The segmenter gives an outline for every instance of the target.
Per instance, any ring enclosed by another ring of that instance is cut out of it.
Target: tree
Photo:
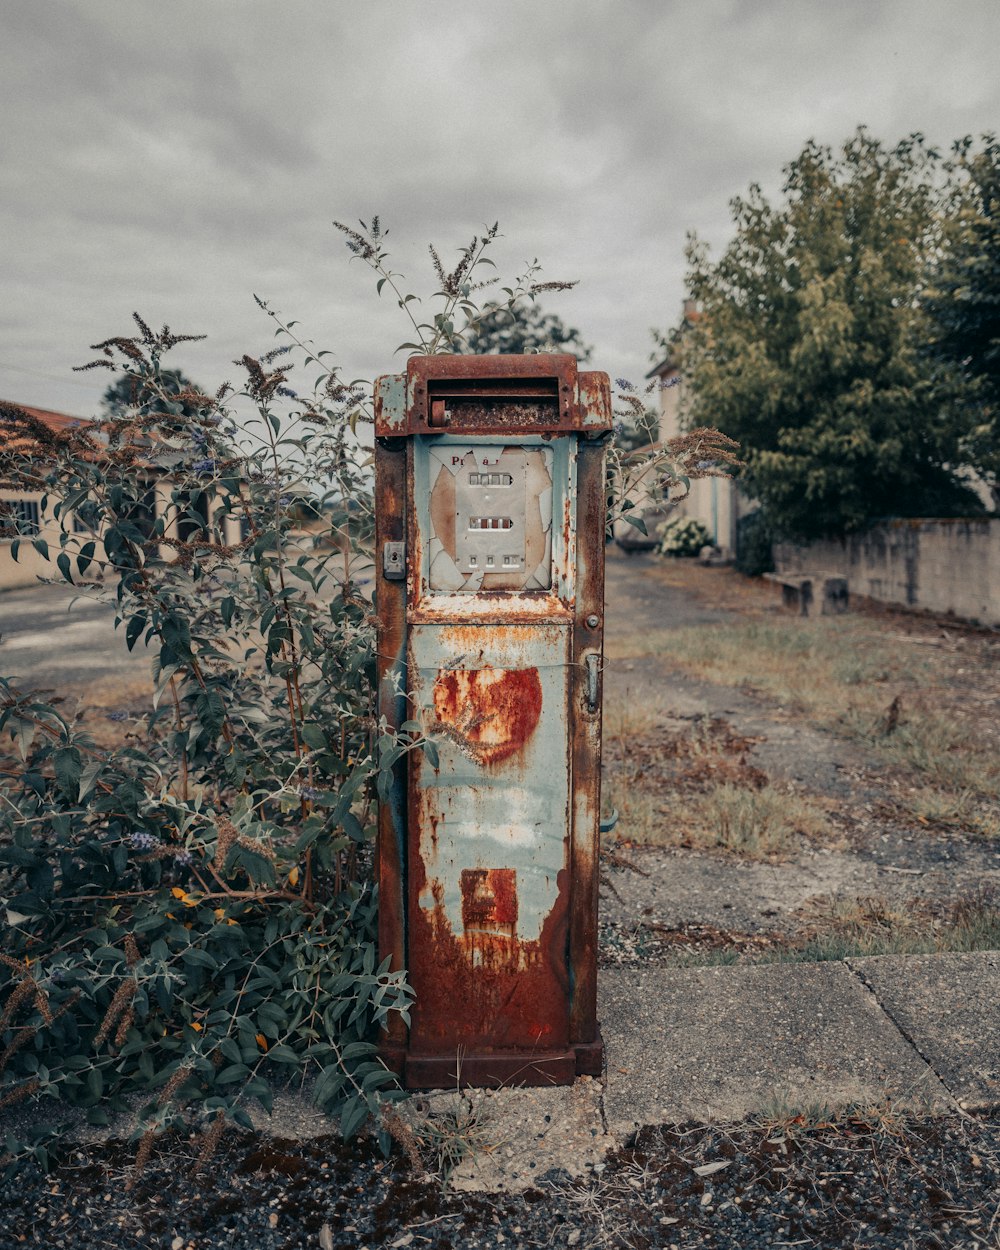
[[[107,415],[117,417],[135,414],[137,410],[143,415],[154,412],[169,412],[168,403],[179,405],[173,415],[193,417],[204,407],[206,397],[201,394],[199,388],[178,369],[162,369],[155,388],[141,378],[129,373],[123,373],[108,386],[102,397],[102,409]]]
[[[955,175],[953,200],[944,222],[945,253],[935,269],[925,303],[934,325],[937,355],[958,367],[967,382],[973,425],[967,444],[968,460],[993,488],[995,498],[1000,504],[1000,144],[992,133],[982,136],[982,151],[974,151],[971,135],[955,143],[952,169]]]
[[[576,355],[581,362],[589,361],[593,349],[584,343],[580,331],[573,327],[567,327],[557,315],[544,312],[536,302],[520,303],[511,308],[491,302],[485,306],[483,318],[457,349],[464,354],[518,354],[545,351],[568,352]]]
[[[875,516],[965,513],[981,510],[974,494],[961,480],[961,450],[972,423],[957,374],[927,351],[931,323],[920,298],[930,263],[941,247],[939,157],[917,134],[888,149],[861,127],[838,153],[811,141],[785,170],[784,203],[772,208],[757,185],[731,203],[736,232],[719,261],[711,264],[705,246],[693,236],[688,249],[690,291],[703,313],[679,338],[689,424],[712,424],[739,441],[746,463],[742,475],[779,530],[802,539],[857,530]]]

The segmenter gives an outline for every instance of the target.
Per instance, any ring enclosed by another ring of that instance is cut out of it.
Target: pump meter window
[[[429,590],[444,592],[491,590],[549,590],[552,583],[552,453],[549,447],[508,446],[495,444],[433,446],[430,450],[430,517]]]

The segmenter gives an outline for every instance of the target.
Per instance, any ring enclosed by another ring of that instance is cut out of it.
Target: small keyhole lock
[[[405,576],[405,544],[401,542],[394,542],[390,541],[383,544],[383,575],[388,580],[403,580]]]

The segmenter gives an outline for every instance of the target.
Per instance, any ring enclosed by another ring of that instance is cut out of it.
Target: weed
[[[921,901],[893,904],[879,897],[848,901],[831,900],[823,925],[799,945],[775,952],[773,957],[779,961],[810,962],[889,954],[926,954],[1000,949],[1000,910],[991,892],[982,891],[962,898],[942,912]]]
[[[723,782],[686,805],[691,822],[687,835],[698,845],[716,846],[756,859],[784,856],[791,852],[798,837],[821,835],[827,827],[822,815],[813,802],[768,784],[759,789],[751,789]]]
[[[427,1173],[439,1180],[442,1190],[447,1189],[454,1171],[468,1159],[474,1159],[479,1153],[493,1151],[499,1144],[492,1128],[490,1111],[485,1102],[485,1092],[457,1089],[447,1095],[435,1097],[433,1107],[430,1099],[416,1098],[407,1104],[382,1107],[382,1121],[385,1131],[402,1147],[415,1171]]]
[[[763,1130],[767,1135],[769,1145],[784,1146],[789,1138],[793,1138],[803,1133],[812,1132],[832,1127],[839,1118],[843,1118],[844,1112],[838,1112],[828,1104],[812,1101],[798,1104],[775,1090],[759,1110],[750,1117],[750,1124]]]
[[[982,836],[996,836],[1000,829],[1000,815],[980,802],[1000,796],[1000,756],[989,734],[974,733],[946,703],[951,680],[950,657],[915,656],[887,636],[872,634],[870,622],[863,619],[749,619],[708,630],[678,629],[653,641],[653,648],[710,681],[743,687],[766,695],[791,711],[803,714],[820,727],[868,747],[879,761],[917,776],[927,792],[936,791],[940,805],[960,795],[964,800],[949,819]]]

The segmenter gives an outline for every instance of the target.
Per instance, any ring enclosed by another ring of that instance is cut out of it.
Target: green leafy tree
[[[520,303],[512,307],[490,302],[484,306],[483,314],[476,327],[458,349],[465,354],[520,354],[547,351],[574,353],[581,362],[590,361],[592,348],[584,343],[581,332],[574,327],[567,327],[557,315],[545,312],[536,302]]]
[[[971,135],[955,143],[952,169],[955,176],[953,197],[944,220],[944,255],[935,269],[925,302],[935,328],[935,348],[941,357],[957,366],[968,384],[968,395],[973,424],[966,446],[969,461],[992,487],[996,500],[1000,505],[1000,144],[992,133],[982,136],[982,149],[976,152]]]
[[[811,141],[785,171],[783,203],[772,207],[756,185],[732,202],[735,236],[715,263],[697,237],[689,241],[689,287],[703,314],[677,343],[686,382],[685,418],[692,424],[711,424],[740,441],[744,478],[779,530],[804,538],[854,531],[877,516],[966,513],[979,509],[978,500],[961,480],[962,447],[971,425],[959,377],[927,352],[932,327],[920,298],[929,266],[940,247],[940,157],[916,134],[889,149],[862,128],[837,152]]]

